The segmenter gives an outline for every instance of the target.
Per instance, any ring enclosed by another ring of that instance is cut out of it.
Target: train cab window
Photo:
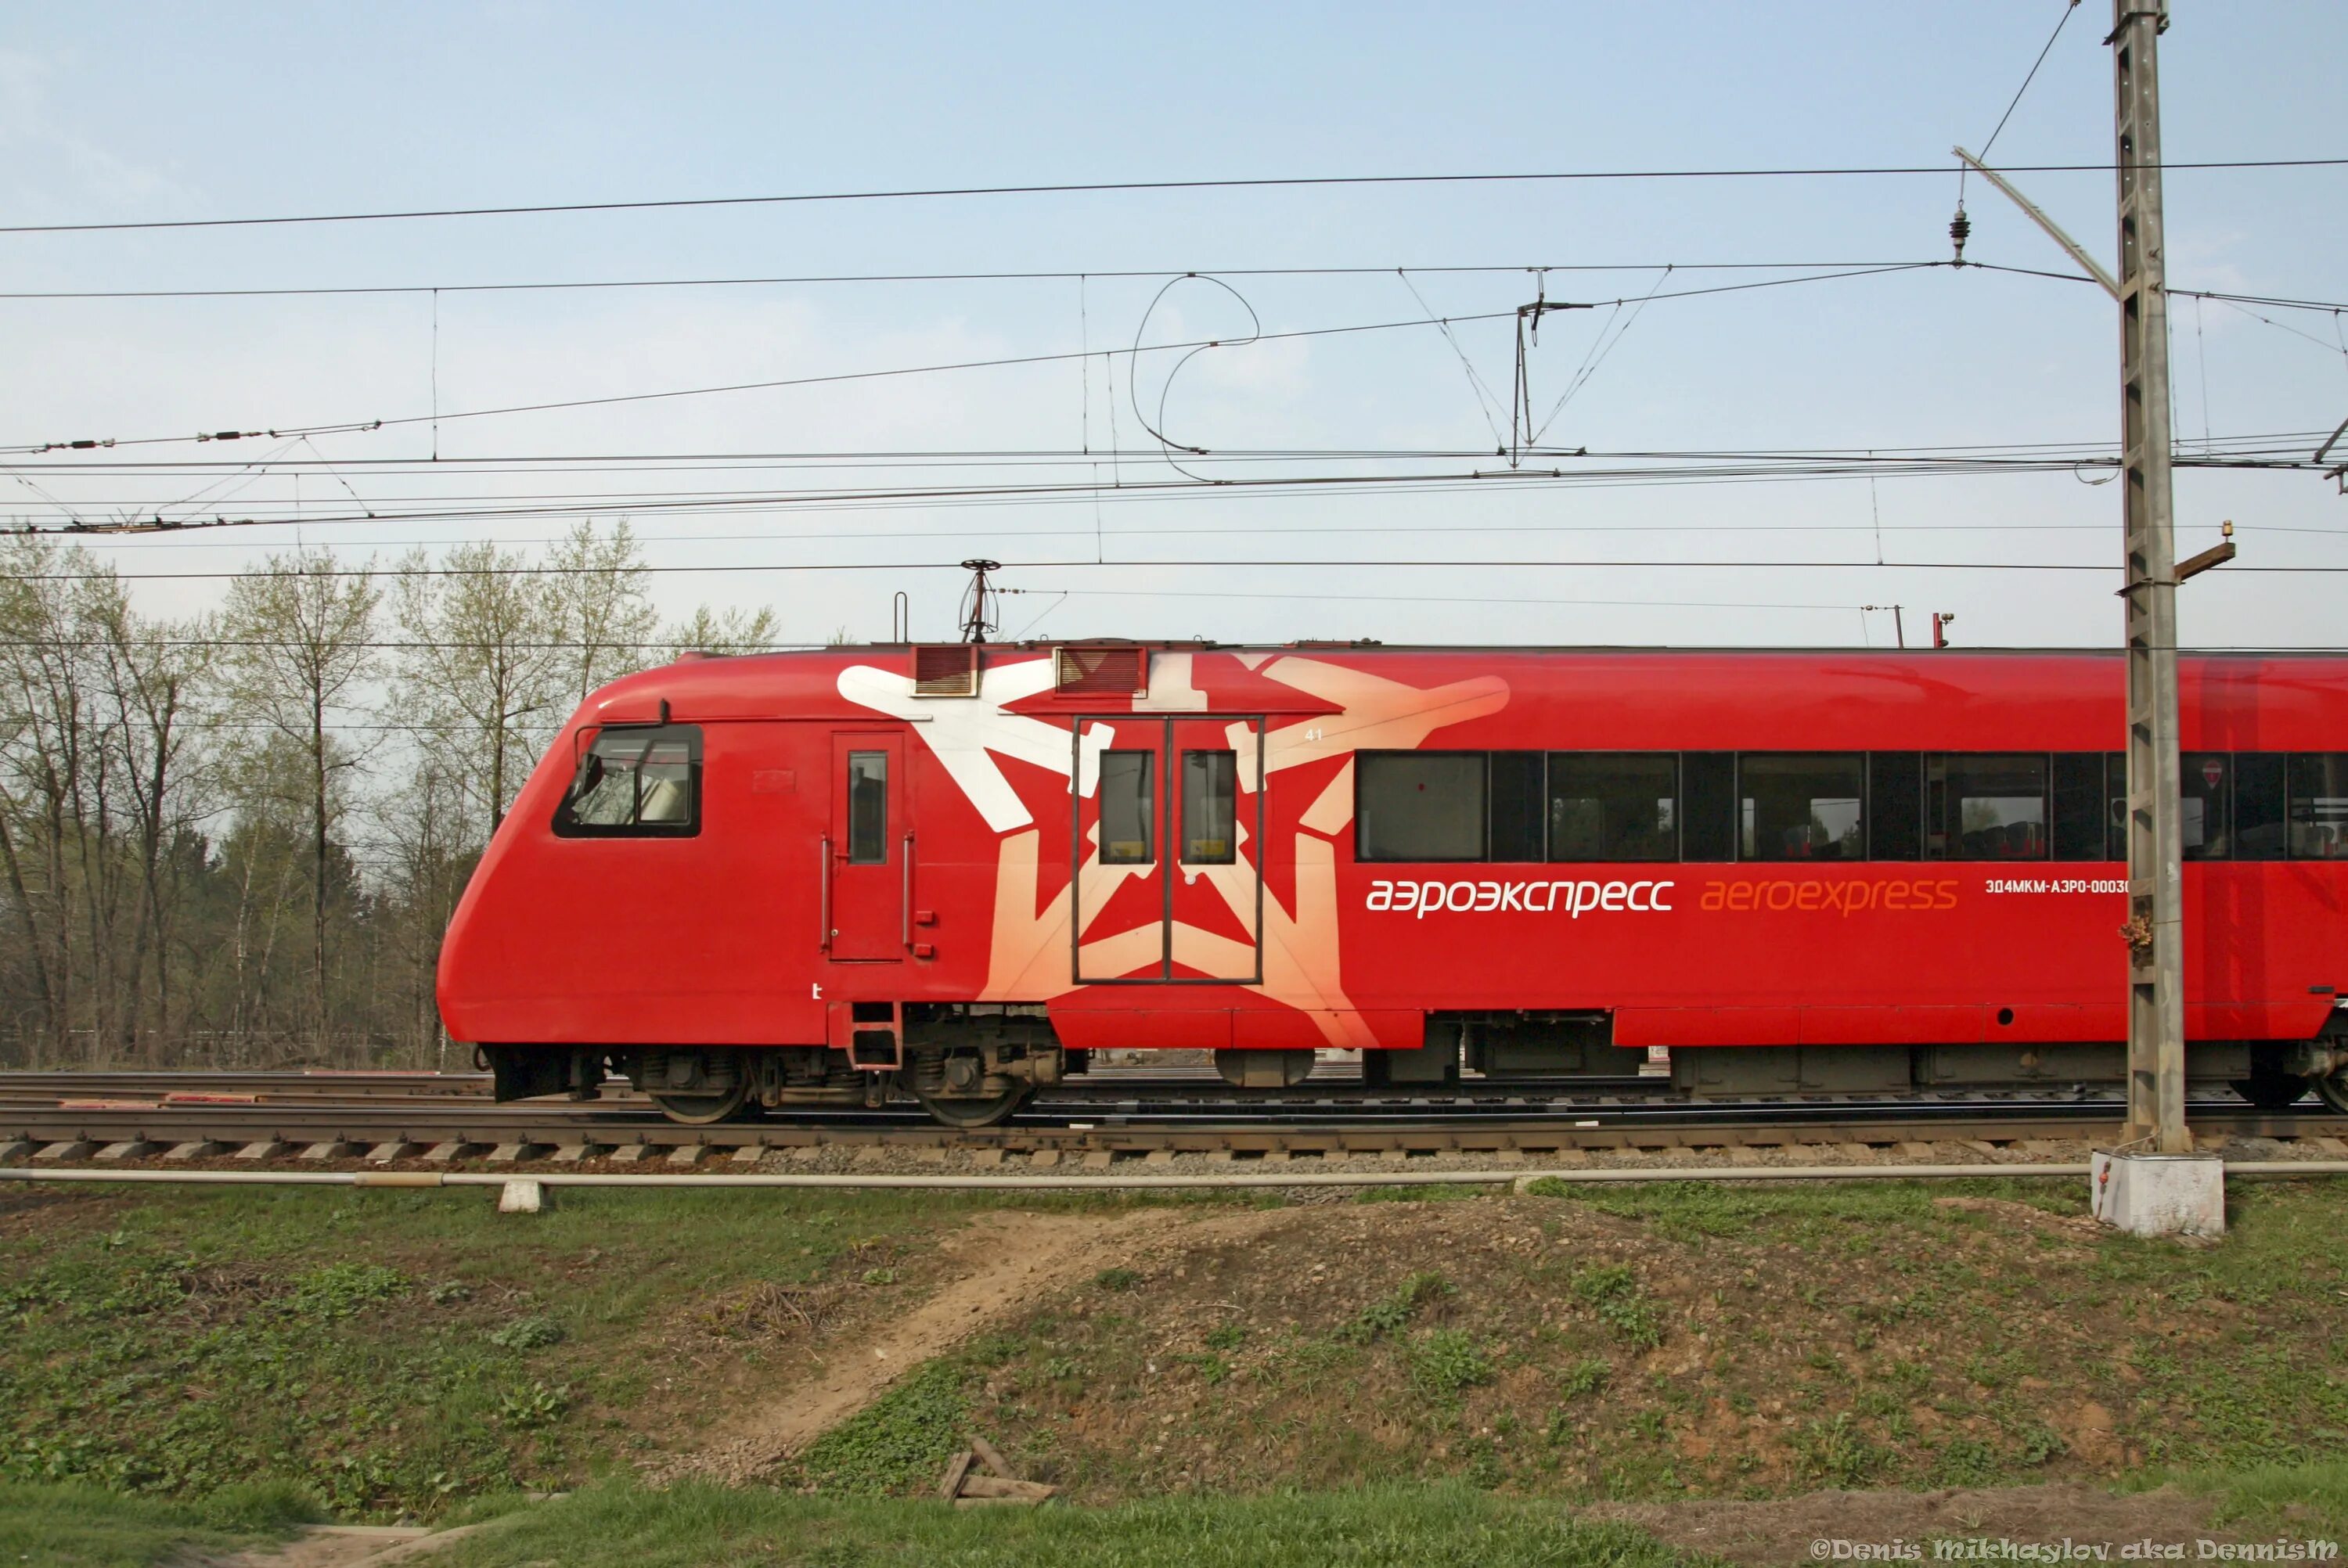
[[[2231,757],[2224,753],[2186,753],[2180,757],[2182,794],[2180,822],[2184,858],[2188,860],[2232,858],[2234,846],[2230,808]]]
[[[848,860],[850,865],[883,865],[887,863],[888,804],[888,753],[884,752],[850,752],[848,758],[849,825]]]
[[[577,771],[553,821],[553,832],[563,837],[690,836],[697,833],[701,775],[701,733],[697,725],[608,726],[597,732],[581,751]]]
[[[1233,864],[1235,859],[1237,753],[1230,751],[1187,751],[1182,753],[1180,805],[1182,825],[1181,861],[1186,864]]]
[[[2326,859],[2348,858],[2348,753],[2298,753],[2289,757],[2288,807],[2290,854],[2294,858]]]
[[[1486,854],[1487,756],[1481,753],[1363,752],[1355,755],[1356,859],[1365,862],[1479,861]]]
[[[1863,857],[1865,844],[1862,804],[1864,757],[1860,754],[1806,753],[1745,753],[1738,758],[1739,858],[1752,861],[1855,860]]]
[[[1922,856],[1922,760],[1920,753],[1909,751],[1869,753],[1867,805],[1868,858],[1889,861],[1917,861]]]
[[[1926,758],[1927,794],[1934,815],[1929,825],[1927,858],[1975,861],[2043,860],[2048,858],[2048,757],[2044,754],[1983,755],[1944,753]]]
[[[2051,760],[2051,842],[2054,858],[2058,861],[2095,861],[2106,858],[2106,817],[2105,754],[2100,753],[2054,753]]]
[[[1153,863],[1154,788],[1154,751],[1106,751],[1099,758],[1099,858],[1103,865],[1148,865]]]
[[[1544,754],[1538,752],[1495,752],[1488,756],[1488,859],[1495,862],[1538,862],[1544,859]]]
[[[1682,809],[1681,858],[1693,862],[1725,862],[1735,859],[1737,815],[1735,753],[1724,752],[1687,752],[1681,755]]]
[[[2285,858],[2289,850],[2286,828],[2286,757],[2283,753],[2241,753],[2233,755],[2233,810],[2236,858],[2250,860],[2278,860]]]
[[[1553,753],[1548,757],[1548,852],[1551,860],[1581,862],[1655,862],[1679,859],[1678,758],[1674,753]]]

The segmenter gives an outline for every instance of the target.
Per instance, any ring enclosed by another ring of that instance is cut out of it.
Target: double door
[[[1076,781],[1072,835],[1073,974],[1077,983],[1262,982],[1263,795],[1263,719],[1118,715],[1075,722],[1072,775]]]

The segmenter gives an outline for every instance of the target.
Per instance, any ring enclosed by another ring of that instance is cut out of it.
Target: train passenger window
[[[2103,753],[2055,753],[2052,758],[2051,792],[2053,857],[2059,861],[2095,861],[2106,858],[2106,760]]]
[[[1760,861],[1860,859],[1865,846],[1862,804],[1864,756],[1857,753],[1748,753],[1738,756],[1739,859]]]
[[[1103,865],[1148,865],[1153,863],[1154,790],[1154,751],[1105,751],[1099,758],[1099,857]]]
[[[697,834],[701,766],[701,732],[695,725],[605,726],[581,749],[578,769],[551,825],[558,837],[688,836]]]
[[[1543,815],[1544,754],[1538,752],[1495,752],[1488,755],[1488,859],[1495,862],[1538,862],[1544,858]]]
[[[1915,861],[1922,856],[1922,764],[1921,753],[1910,752],[1869,753],[1867,806],[1868,857],[1874,860]]]
[[[2106,859],[2125,862],[2128,859],[2127,755],[2124,751],[2104,753],[2106,803]]]
[[[2224,753],[2188,753],[2181,755],[2182,794],[2180,822],[2184,858],[2188,860],[2232,858],[2233,838],[2230,810],[2231,758]]]
[[[884,752],[850,752],[848,758],[849,824],[848,862],[851,865],[883,865],[887,863],[888,803],[888,753]]]
[[[2240,753],[2234,755],[2233,807],[2236,858],[2250,860],[2281,860],[2288,855],[2286,825],[2286,756],[2281,753]]]
[[[1681,858],[1694,862],[1735,860],[1736,835],[1735,753],[1723,752],[1692,752],[1682,753],[1681,764],[1683,797]]]
[[[1480,860],[1486,852],[1486,754],[1481,753],[1363,752],[1356,755],[1356,857],[1358,861],[1421,862]]]
[[[2048,757],[2044,754],[1984,755],[1939,753],[1926,760],[1927,792],[1939,816],[1931,825],[1927,858],[1972,861],[2040,860],[2047,858]]]
[[[1668,753],[1552,753],[1548,759],[1549,853],[1552,861],[1655,862],[1679,859],[1678,756]]]
[[[2348,858],[2348,753],[2300,753],[2290,756],[2288,802],[2290,852],[2293,858],[2334,859]]]
[[[1181,789],[1182,845],[1181,862],[1188,864],[1233,864],[1235,859],[1237,753],[1230,751],[1187,751],[1182,753]]]

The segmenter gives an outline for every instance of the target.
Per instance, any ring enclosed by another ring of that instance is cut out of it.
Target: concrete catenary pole
[[[2181,804],[2168,359],[2157,39],[2168,24],[2166,0],[2115,0],[2114,49],[2118,211],[2118,292],[2122,335],[2123,497],[2126,531],[2127,801],[2128,853],[2128,1141],[2150,1141],[2158,1153],[2187,1153],[2192,1146],[2185,1122]]]

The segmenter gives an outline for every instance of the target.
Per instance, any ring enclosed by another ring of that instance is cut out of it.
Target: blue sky
[[[476,5],[19,8],[0,28],[0,210],[31,223],[977,184],[1315,174],[1946,163],[1952,142],[1980,145],[2061,13],[2059,0],[1959,6],[1074,8]],[[1124,193],[0,239],[0,291],[384,284],[891,272],[1941,260],[1957,188],[1949,178]],[[1158,281],[876,284],[440,297],[436,349],[429,297],[0,302],[0,443],[398,417],[442,410],[1131,344]],[[1473,486],[1371,495],[1089,501],[633,518],[662,565],[905,561],[905,574],[682,574],[661,580],[663,602],[774,603],[793,637],[885,635],[891,590],[909,589],[921,631],[944,631],[955,579],[913,565],[961,559],[1867,559],[1879,518],[1886,559],[2112,561],[2118,555],[2116,492],[2057,475],[1539,490]],[[1612,452],[2106,440],[2116,430],[2115,307],[2083,285],[1943,270],[1657,303],[1642,313],[1553,426],[1551,439]],[[1023,568],[1008,622],[1053,633],[1418,641],[1843,643],[1890,641],[1885,604],[1956,611],[1959,641],[1990,644],[2115,641],[2114,580],[2092,574],[1820,571]],[[1103,360],[443,425],[441,456],[1095,447],[1157,405],[1164,355],[1115,405]],[[1220,350],[1192,361],[1166,403],[1171,434],[1208,447],[1488,447],[1488,419],[1444,338],[1426,329]],[[2188,4],[2162,44],[2171,159],[2348,155],[2331,6]],[[2170,280],[2186,286],[2340,300],[2348,169],[2171,174]],[[2348,355],[2220,306],[2176,312],[2178,436],[2329,429],[2348,413]],[[2181,550],[2239,521],[2245,565],[2338,564],[2348,502],[2309,476],[2184,474],[2178,483]],[[1530,297],[1524,274],[1231,279],[1272,332],[1506,310]],[[1998,163],[2090,163],[2110,157],[2109,10],[2089,3],[2073,19],[1995,149]],[[2209,643],[2338,643],[2332,578],[2218,574],[2186,591],[2187,634]],[[351,487],[383,510],[433,496],[654,488],[675,478],[392,475],[353,467]],[[300,537],[366,553],[486,534],[534,549],[558,522],[319,523]],[[218,570],[293,540],[276,528],[102,546],[128,571]],[[2113,250],[2110,178],[2041,173],[2021,183],[2100,256]],[[2054,246],[1974,181],[1971,259],[2065,271]],[[180,500],[211,480],[47,473],[37,482],[90,512]],[[1186,283],[1158,305],[1149,337],[1232,336],[1247,315],[1228,295]],[[1615,312],[1551,316],[1529,374],[1546,407]],[[1550,295],[1599,302],[1723,279],[1641,270],[1551,275]],[[347,464],[428,454],[429,431],[407,425],[289,452]],[[1511,373],[1509,328],[1462,324],[1458,347],[1493,388]],[[139,592],[158,611],[201,609],[219,585],[158,579]],[[346,513],[352,497],[314,468],[302,482],[307,515]],[[291,476],[272,471],[237,492],[252,506],[291,506]],[[34,492],[0,476],[0,517],[40,511]],[[2331,316],[2277,317],[2330,341]],[[1149,457],[1117,477],[1174,477]]]

